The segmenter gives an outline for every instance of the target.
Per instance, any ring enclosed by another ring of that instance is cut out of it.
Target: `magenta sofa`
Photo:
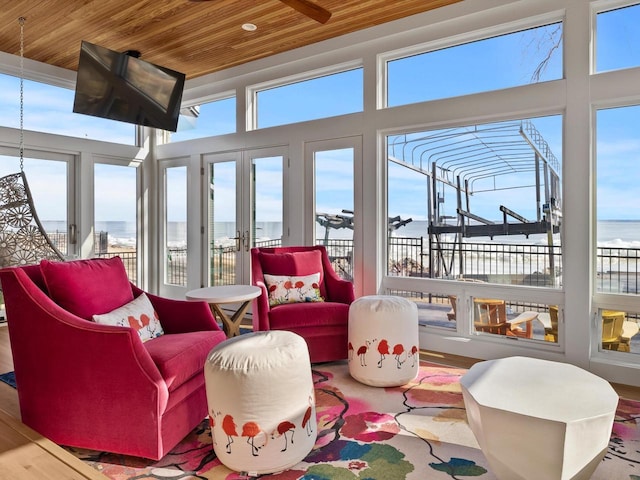
[[[252,248],[251,255],[252,283],[262,289],[262,294],[253,302],[253,330],[286,330],[294,332],[303,337],[308,345],[311,363],[316,363],[346,359],[348,355],[348,317],[350,304],[354,301],[354,292],[352,283],[340,278],[334,271],[324,246],[294,246],[290,247],[269,247]],[[312,274],[317,272],[322,272],[322,279],[319,286],[323,302],[307,302],[283,304],[275,306],[269,306],[269,296],[263,274],[299,276]]]
[[[46,276],[38,265],[0,269],[0,280],[4,297],[21,414],[24,423],[58,444],[159,460],[207,416],[207,407],[203,369],[208,352],[226,337],[215,322],[207,303],[172,300],[147,294],[164,330],[164,334],[143,343],[134,328],[98,324],[89,319],[93,313],[106,313],[122,305],[124,301],[144,293],[128,281],[120,258],[105,260],[83,260],[58,263],[69,268],[52,280]],[[68,311],[49,297],[52,287],[67,305],[76,301],[74,308],[82,310],[81,316]],[[123,274],[127,285],[123,289]]]

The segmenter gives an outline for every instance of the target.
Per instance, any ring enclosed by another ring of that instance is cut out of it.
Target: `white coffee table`
[[[607,381],[573,365],[524,357],[510,357],[476,363],[460,380],[469,424],[494,475],[501,480],[513,479],[532,480],[548,479],[567,480],[589,479],[607,451],[619,397]]]
[[[221,320],[223,326],[223,330],[228,337],[233,337],[240,334],[240,324],[250,304],[251,300],[260,296],[261,290],[259,287],[247,285],[226,285],[220,286],[206,287],[190,291],[186,293],[186,299],[192,301],[204,301],[209,304],[213,314]],[[230,318],[220,307],[219,305],[239,303],[242,304]]]

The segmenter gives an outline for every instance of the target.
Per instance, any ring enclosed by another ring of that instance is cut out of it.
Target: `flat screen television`
[[[185,74],[141,60],[134,55],[138,52],[117,52],[82,40],[78,67],[73,112],[163,129],[176,132],[185,79]]]

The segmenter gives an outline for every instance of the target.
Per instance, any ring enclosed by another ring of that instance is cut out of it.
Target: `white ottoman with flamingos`
[[[349,343],[348,363],[351,376],[360,382],[368,385],[386,387],[403,385],[417,377],[419,366],[419,350],[418,313],[416,304],[404,298],[396,296],[373,295],[358,298],[351,305],[349,311],[348,337]]]
[[[233,470],[253,476],[285,470],[304,459],[314,446],[317,434],[314,390],[308,348],[303,338],[294,333],[286,331],[265,331],[246,334],[228,339],[212,349],[208,356],[204,369],[207,399],[212,435],[213,449],[223,465]]]

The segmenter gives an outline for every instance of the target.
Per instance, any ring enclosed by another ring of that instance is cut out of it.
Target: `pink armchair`
[[[137,297],[144,292],[127,281],[121,258],[106,260],[84,260],[48,264],[64,266],[63,274],[51,279],[42,265],[0,269],[0,279],[4,296],[22,421],[57,444],[155,459],[160,459],[207,416],[207,407],[203,369],[208,352],[226,337],[215,322],[207,303],[171,300],[147,293],[165,333],[144,343],[134,328],[99,324],[90,320],[93,314],[107,313],[122,305],[122,299]],[[82,309],[79,317],[52,299],[54,290],[66,306],[78,301],[73,310]]]
[[[349,306],[354,300],[354,292],[352,283],[342,279],[333,270],[325,248],[321,246],[299,246],[295,247],[253,248],[251,252],[252,268],[252,283],[262,289],[262,294],[253,303],[253,327],[255,331],[272,330],[288,330],[298,334],[306,340],[309,350],[311,362],[315,363],[346,359],[348,354],[348,318]],[[319,291],[325,301],[290,303],[271,306],[264,274],[283,276],[302,276],[309,275],[321,272]]]

